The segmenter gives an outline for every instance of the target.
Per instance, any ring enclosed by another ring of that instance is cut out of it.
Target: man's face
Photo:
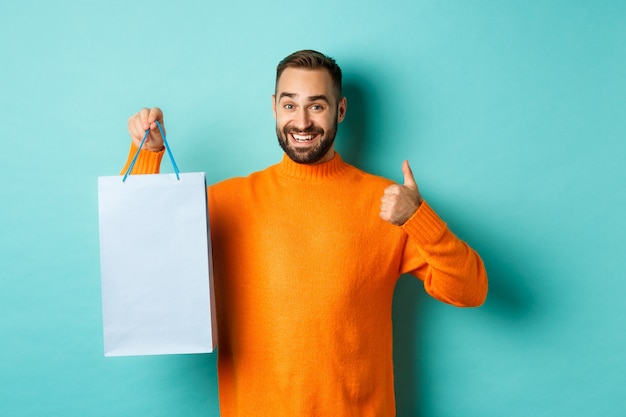
[[[314,164],[328,161],[334,157],[334,141],[338,125],[344,118],[347,105],[345,97],[337,102],[331,77],[326,69],[311,70],[287,67],[281,75],[276,86],[276,93],[273,97],[273,109],[276,120],[276,130],[279,143],[284,152],[295,162],[307,164]]]

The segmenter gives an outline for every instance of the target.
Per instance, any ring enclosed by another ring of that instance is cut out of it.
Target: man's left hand
[[[402,167],[404,178],[404,185],[394,184],[387,187],[381,200],[380,217],[384,220],[396,225],[403,225],[417,210],[423,201],[408,161],[404,160]]]

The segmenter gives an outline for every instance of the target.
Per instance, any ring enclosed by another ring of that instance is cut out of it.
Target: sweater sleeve
[[[134,165],[131,174],[154,174],[159,173],[161,161],[165,152],[165,148],[159,152],[155,152],[143,149],[139,153],[137,160]],[[132,141],[131,144],[128,157],[121,174],[125,174],[138,149],[138,147]]]
[[[482,305],[486,298],[488,287],[487,275],[483,262],[478,254],[467,244],[454,235],[443,221],[425,201],[407,222],[401,227],[408,235],[404,253],[402,273],[410,273],[423,280],[425,289],[430,295],[439,300],[460,307],[474,307]]]

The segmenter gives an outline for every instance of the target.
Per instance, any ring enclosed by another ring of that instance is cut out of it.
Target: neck
[[[334,152],[330,155],[330,159],[325,161],[319,161],[314,164],[305,164],[296,162],[292,160],[284,153],[282,160],[278,166],[279,171],[283,174],[289,177],[314,182],[332,177],[343,171],[348,165],[343,161],[338,153]]]

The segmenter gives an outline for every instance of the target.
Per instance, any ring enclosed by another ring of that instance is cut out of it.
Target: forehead
[[[306,97],[324,95],[330,98],[332,95],[333,86],[332,79],[328,71],[324,69],[308,69],[288,67],[284,70],[279,79],[276,88],[276,94],[279,99],[283,93],[293,94],[297,96]]]

